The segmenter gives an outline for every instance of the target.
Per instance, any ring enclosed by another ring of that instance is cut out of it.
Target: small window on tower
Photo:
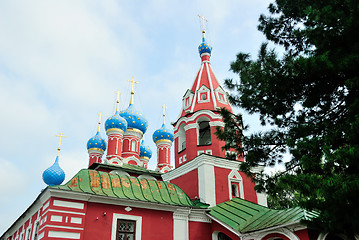
[[[207,100],[207,95],[208,94],[205,93],[201,94],[201,100]]]

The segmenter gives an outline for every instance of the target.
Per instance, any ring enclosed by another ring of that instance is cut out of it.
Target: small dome
[[[131,103],[127,109],[120,112],[120,116],[124,118],[127,122],[127,128],[132,128],[140,130],[143,133],[145,133],[147,129],[148,125],[147,121],[144,116],[144,115],[135,110],[133,104],[132,105]]]
[[[42,175],[43,180],[47,185],[51,186],[55,185],[59,185],[63,182],[65,178],[65,174],[63,170],[60,167],[58,161],[58,155],[53,165],[45,170]]]
[[[138,156],[142,157],[146,157],[150,159],[152,156],[152,152],[150,148],[148,146],[144,145],[144,141],[142,139],[140,147],[140,155]]]
[[[202,39],[202,43],[200,44],[198,48],[199,53],[200,57],[203,53],[207,53],[211,55],[212,47],[208,45],[204,37]]]
[[[125,132],[127,129],[127,125],[128,125],[124,118],[120,116],[119,112],[117,110],[116,113],[112,116],[106,120],[105,125],[105,129],[106,131],[110,129],[115,128],[120,129]]]
[[[104,152],[106,149],[106,144],[105,140],[101,137],[99,132],[97,132],[95,136],[94,136],[90,139],[88,140],[87,144],[87,148],[88,150],[94,148],[98,148],[103,150]]]
[[[153,133],[153,140],[155,143],[160,140],[169,140],[173,142],[174,136],[173,130],[165,127],[165,124],[163,124],[161,128],[157,130]]]

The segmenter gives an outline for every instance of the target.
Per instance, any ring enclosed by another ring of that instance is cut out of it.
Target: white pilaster
[[[199,196],[200,200],[208,204],[210,204],[211,207],[216,205],[215,190],[215,179],[214,166],[205,162],[203,164],[199,166],[198,171]]]
[[[188,240],[189,238],[189,233],[188,228],[189,230],[188,223],[188,218],[190,211],[185,209],[177,209],[173,214],[173,240]]]

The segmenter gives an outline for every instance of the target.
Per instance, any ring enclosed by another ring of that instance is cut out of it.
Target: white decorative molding
[[[206,63],[207,67],[207,71],[209,82],[211,93],[213,101],[214,106],[215,110],[217,107],[217,103],[214,95],[214,91],[212,81],[211,75],[209,71],[210,67],[210,64]]]
[[[133,209],[132,208],[128,206],[128,207],[125,208],[125,211],[129,212]]]
[[[191,124],[187,124],[184,128],[185,132],[186,131],[190,129],[197,128],[197,123],[193,123]]]
[[[49,207],[50,203],[50,201],[49,201],[42,207],[42,211],[43,211],[47,208]]]
[[[187,163],[176,168],[162,175],[162,177],[165,181],[169,181],[176,178],[181,176],[191,171],[196,169],[201,165],[205,163],[210,164],[217,167],[228,169],[238,169],[240,164],[242,163],[241,161],[231,160],[211,155],[204,154],[200,154],[202,155],[197,156],[192,160]],[[264,168],[262,167],[253,168],[253,172],[258,172]]]
[[[70,222],[73,223],[78,224],[82,224],[82,218],[75,217],[71,217]]]
[[[176,132],[177,131],[179,126],[183,123],[187,124],[186,125],[185,127],[187,127],[189,124],[186,123],[194,121],[199,115],[207,115],[211,120],[212,121],[216,119],[221,120],[223,120],[222,119],[221,115],[210,110],[199,110],[189,117],[184,116],[179,119],[178,120],[174,128],[174,132]]]
[[[197,78],[197,84],[195,89],[194,98],[195,99],[196,99],[197,95],[197,90],[199,89],[200,81],[199,81],[201,78],[203,71],[204,65],[202,62],[199,72],[198,77],[196,77],[195,82]],[[192,103],[190,112],[193,112],[196,102],[195,100]]]
[[[58,231],[49,231],[48,233],[48,237],[51,238],[58,238],[75,239],[80,239],[81,234],[79,233],[70,232]]]
[[[137,158],[133,156],[129,156],[131,157],[123,158],[123,163],[129,164],[128,163],[128,162],[133,161],[135,161],[137,165],[137,166],[141,166],[141,167],[143,166],[143,162],[142,162]]]
[[[84,203],[73,202],[67,201],[58,200],[54,200],[53,203],[54,206],[64,207],[71,208],[80,209],[84,209]]]
[[[210,89],[208,88],[204,85],[203,85],[196,91],[198,92],[198,96],[197,99],[198,103],[203,103],[210,102],[211,97],[210,96]],[[205,94],[205,99],[202,99],[202,95]]]
[[[190,107],[193,100],[194,93],[189,89],[188,89],[185,94],[183,98],[182,99],[182,105],[184,106],[182,106],[184,110],[188,109]],[[188,98],[188,102],[187,100]]]
[[[111,174],[116,174],[120,176],[130,176],[130,174],[122,170],[114,170],[109,173]]]
[[[119,219],[136,221],[135,238],[135,240],[141,240],[142,230],[142,218],[141,216],[127,215],[115,213],[113,215],[112,227],[111,240],[116,240],[117,228],[117,220]]]
[[[216,126],[225,127],[225,123],[221,121],[210,121],[209,124],[211,126]]]
[[[61,216],[56,215],[52,215],[50,218],[50,221],[55,222],[62,222],[63,217]]]
[[[223,104],[228,104],[227,101],[227,94],[223,89],[221,86],[218,86],[214,91],[218,101],[219,102]],[[223,96],[223,98],[219,97],[222,96]]]
[[[206,213],[207,209],[204,210],[200,209],[201,210],[195,209],[191,209],[188,219],[190,221],[199,222],[210,223],[212,222],[210,218],[207,217]]]

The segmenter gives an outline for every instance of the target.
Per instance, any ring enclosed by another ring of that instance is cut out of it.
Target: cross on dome
[[[101,112],[97,115],[99,116],[98,125],[98,130],[96,131],[100,132],[101,118],[102,115]]]
[[[165,109],[168,108],[164,105],[166,104],[162,105],[163,113],[163,124],[165,124]]]
[[[115,90],[116,96],[116,112],[120,111],[119,110],[119,100],[120,96],[122,93],[121,94],[119,90],[117,90],[116,92]]]
[[[133,100],[134,90],[134,86],[135,82],[136,84],[140,83],[138,81],[134,81],[134,77],[133,76],[131,80],[128,80],[128,82],[131,82],[131,95],[130,104],[133,104]]]
[[[60,138],[58,146],[58,147],[57,151],[58,149],[57,156],[58,156],[61,149],[62,148],[60,148],[62,144],[61,145],[61,141],[63,137],[68,137],[66,136],[65,136],[63,132],[60,132],[60,134],[55,136]]]
[[[209,21],[202,15],[202,16],[198,14],[198,16],[201,20],[202,29],[203,37],[204,38],[205,29],[204,25],[206,24],[204,23]]]

